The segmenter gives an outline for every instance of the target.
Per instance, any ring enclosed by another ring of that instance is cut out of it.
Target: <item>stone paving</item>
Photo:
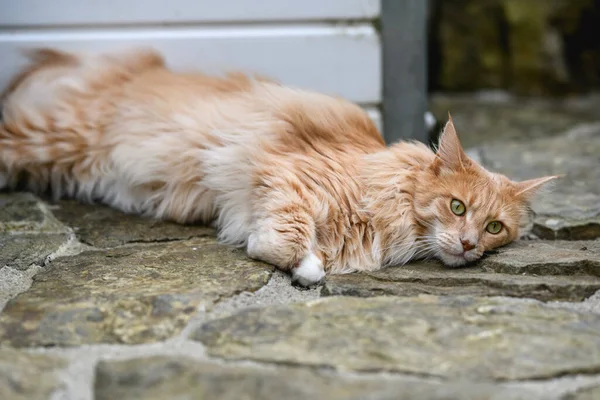
[[[435,262],[421,262],[371,273],[328,277],[324,285],[307,291],[291,286],[289,278],[268,265],[247,259],[243,251],[218,244],[211,228],[163,223],[126,215],[101,206],[83,205],[70,201],[51,203],[26,193],[0,193],[0,399],[347,399],[600,399],[600,123],[586,122],[549,136],[491,142],[471,149],[472,155],[491,168],[521,179],[547,173],[568,174],[533,207],[527,235],[520,241],[492,252],[471,268],[448,269]]]

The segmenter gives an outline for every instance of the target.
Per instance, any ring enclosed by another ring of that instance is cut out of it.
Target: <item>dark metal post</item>
[[[383,125],[384,137],[387,143],[395,142],[401,139],[414,139],[424,142],[428,140],[424,119],[424,115],[427,109],[427,26],[427,0],[381,0],[381,32],[383,52]]]

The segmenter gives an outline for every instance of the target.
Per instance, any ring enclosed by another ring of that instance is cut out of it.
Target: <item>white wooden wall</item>
[[[153,47],[163,53],[172,69],[199,69],[211,73],[221,73],[228,70],[240,69],[273,77],[286,84],[338,95],[363,105],[380,125],[380,116],[377,110],[382,98],[381,45],[379,35],[370,22],[380,16],[380,0],[0,0],[0,86],[3,86],[24,61],[19,52],[20,48],[50,46],[66,49],[109,50],[138,46]]]

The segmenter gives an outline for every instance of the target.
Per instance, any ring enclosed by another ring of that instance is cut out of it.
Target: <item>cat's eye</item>
[[[465,207],[464,203],[459,200],[455,199],[454,198],[451,202],[450,206],[452,211],[455,215],[459,216],[463,215],[466,211],[466,207]]]
[[[502,223],[498,221],[491,221],[486,227],[486,231],[492,234],[498,234],[502,229]]]

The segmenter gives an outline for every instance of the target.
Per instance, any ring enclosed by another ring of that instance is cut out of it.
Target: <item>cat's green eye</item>
[[[463,215],[466,211],[466,208],[464,204],[460,200],[454,199],[453,199],[450,204],[452,212],[456,215],[459,216]]]
[[[498,234],[502,229],[502,223],[497,221],[491,221],[486,227],[486,231],[492,234]]]

